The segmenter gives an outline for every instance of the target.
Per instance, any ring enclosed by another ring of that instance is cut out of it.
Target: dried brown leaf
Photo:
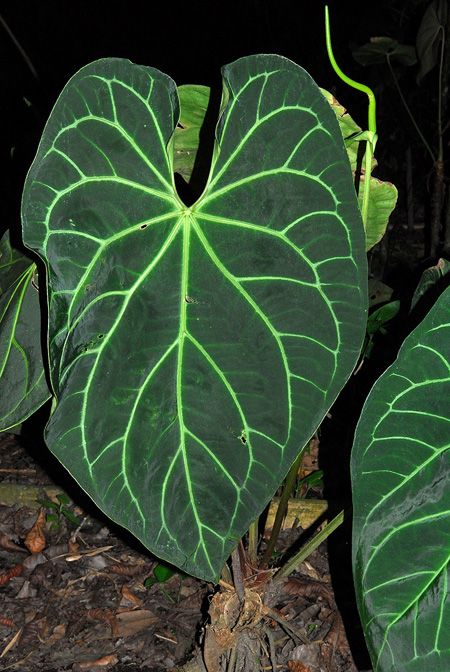
[[[86,661],[78,663],[74,667],[75,670],[87,670],[94,669],[99,667],[103,668],[117,664],[118,658],[116,654],[109,654],[93,661]]]
[[[142,600],[138,597],[125,585],[123,585],[121,591],[122,595],[121,606],[123,602],[130,602],[135,605],[138,606],[142,606]]]
[[[124,637],[133,635],[143,630],[148,628],[159,620],[157,616],[149,610],[139,609],[141,610],[134,610],[120,613],[116,615],[117,629],[117,636]]]
[[[108,609],[95,608],[87,611],[87,616],[92,619],[102,621],[107,623],[110,627],[112,636],[116,637],[119,636],[117,632],[117,627],[116,616],[112,611]]]
[[[24,541],[26,548],[32,553],[40,553],[46,548],[46,540],[44,532],[44,527],[46,522],[44,509],[42,507],[33,526],[27,534]]]

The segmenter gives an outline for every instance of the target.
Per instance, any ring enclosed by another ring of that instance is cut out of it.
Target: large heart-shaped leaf
[[[251,56],[224,68],[224,95],[210,177],[201,200],[187,208],[174,191],[171,138],[179,116],[175,82],[159,71],[117,59],[101,60],[83,68],[65,87],[50,117],[26,183],[23,200],[23,233],[26,244],[39,252],[47,265],[50,324],[49,348],[56,403],[45,434],[48,445],[102,509],[136,535],[159,556],[198,576],[215,580],[229,552],[272,495],[302,446],[315,430],[353,368],[364,334],[366,310],[366,272],[363,230],[345,150],[335,116],[310,76],[294,63],[277,56]]]
[[[360,612],[375,670],[382,672],[445,672],[450,669],[450,615],[449,592],[450,522],[450,289],[443,294],[424,320],[405,341],[396,360],[375,385],[366,402],[356,432],[352,458],[354,514],[354,573]]]
[[[39,299],[37,287],[33,285],[32,280],[37,268],[33,262],[11,246],[7,232],[0,241],[0,419],[0,431],[8,430],[21,423],[41,407],[50,396],[46,382],[42,357]]]

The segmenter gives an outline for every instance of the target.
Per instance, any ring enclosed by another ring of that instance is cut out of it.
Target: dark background
[[[49,0],[34,3],[27,0],[5,0],[0,7],[0,14],[7,27],[0,24],[1,129],[0,140],[3,177],[0,183],[0,195],[2,203],[2,228],[17,228],[20,217],[20,196],[26,172],[34,156],[43,127],[54,102],[68,79],[82,66],[98,58],[112,56],[127,58],[136,63],[157,67],[172,77],[178,84],[191,83],[207,84],[221,91],[220,67],[240,57],[254,53],[277,53],[288,57],[308,70],[320,86],[332,91],[362,127],[366,127],[367,111],[366,96],[351,89],[338,79],[331,68],[325,51],[323,2],[319,0],[232,0],[224,3],[198,1],[184,2],[121,2]],[[399,101],[385,66],[362,67],[352,58],[352,49],[367,42],[372,35],[389,35],[412,45],[428,0],[380,0],[366,3],[349,0],[330,0],[330,6],[334,51],[339,64],[349,76],[370,84],[377,94],[379,137],[377,152],[380,165],[379,176],[400,184],[404,178],[403,151],[410,143],[414,149],[414,160],[421,173],[415,184],[422,185],[431,165]],[[430,111],[434,82],[431,74],[420,88],[415,83],[416,66],[398,72],[407,97],[413,98],[415,112],[422,120],[426,132],[433,122],[434,116]],[[14,38],[26,53],[37,75],[33,75]],[[395,228],[398,217],[394,215],[390,227]]]
[[[46,120],[63,86],[78,69],[96,59],[110,56],[127,58],[133,62],[158,68],[172,77],[177,84],[206,84],[221,92],[220,67],[242,56],[257,53],[278,53],[291,59],[306,69],[320,86],[332,92],[364,129],[367,123],[367,100],[365,95],[351,89],[338,79],[330,66],[325,47],[323,2],[318,0],[229,0],[225,3],[196,1],[177,3],[127,0],[122,2],[47,0],[4,0],[0,6],[0,112],[1,126],[0,141],[2,176],[0,181],[1,229],[20,230],[20,198],[26,173],[33,159]],[[378,177],[395,183],[399,190],[399,204],[391,218],[389,232],[383,243],[369,255],[371,273],[393,287],[398,295],[406,283],[413,287],[422,268],[433,261],[426,259],[423,222],[426,218],[432,164],[401,104],[386,66],[361,67],[353,58],[351,50],[369,41],[371,36],[389,36],[407,44],[414,44],[418,27],[429,0],[379,0],[375,2],[330,0],[333,47],[338,63],[349,76],[370,85],[376,93],[378,106]],[[328,493],[348,488],[348,449],[354,424],[349,415],[358,416],[359,405],[343,395],[344,411],[334,410],[338,428],[331,438],[323,437],[325,475],[334,482]],[[345,577],[339,584],[337,595],[360,670],[369,665],[358,625],[352,593],[348,531],[336,536],[330,546],[331,560],[340,565]],[[416,82],[417,66],[397,68],[397,75],[405,96],[430,143],[434,141],[437,96],[436,71],[429,74],[419,87]],[[413,170],[413,197],[418,226],[415,240],[405,233],[405,154],[411,150]],[[349,393],[363,400],[362,389]],[[28,64],[15,40],[26,53]],[[361,388],[370,386],[363,380]]]

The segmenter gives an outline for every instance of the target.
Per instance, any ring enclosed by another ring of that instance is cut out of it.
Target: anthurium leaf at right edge
[[[270,499],[302,447],[312,435],[352,371],[361,346],[366,324],[367,278],[363,228],[344,145],[334,113],[309,75],[289,60],[269,54],[242,58],[223,69],[224,93],[210,175],[202,197],[188,208],[174,191],[171,140],[180,115],[176,83],[160,71],[118,59],[104,59],[84,67],[66,85],[51,114],[23,191],[23,241],[44,259],[48,275],[50,373],[56,399],[46,432],[46,443],[103,511],[135,534],[156,555],[186,572],[215,581],[232,549]]]
[[[11,246],[8,233],[5,233],[0,242],[0,431],[9,430],[23,422],[44,404],[50,396],[45,376],[41,345],[40,311],[38,290],[32,281],[36,271],[36,265],[23,254]]]
[[[449,586],[450,524],[450,289],[446,289],[422,322],[405,340],[394,363],[378,380],[366,401],[356,432],[352,457],[352,471],[354,518],[353,541],[353,570],[360,614],[375,672],[448,672],[450,668],[450,609]]]

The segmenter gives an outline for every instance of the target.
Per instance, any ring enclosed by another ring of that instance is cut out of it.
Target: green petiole
[[[365,228],[367,224],[370,190],[370,179],[372,163],[372,159],[374,152],[377,139],[376,128],[376,100],[373,91],[366,85],[358,82],[350,78],[341,70],[336,61],[332,50],[330,28],[329,13],[328,6],[325,4],[325,28],[326,44],[328,56],[333,69],[339,78],[351,87],[367,94],[369,100],[368,111],[368,130],[364,134],[366,141],[366,150],[364,160],[364,182],[363,201],[361,211],[363,221]]]

